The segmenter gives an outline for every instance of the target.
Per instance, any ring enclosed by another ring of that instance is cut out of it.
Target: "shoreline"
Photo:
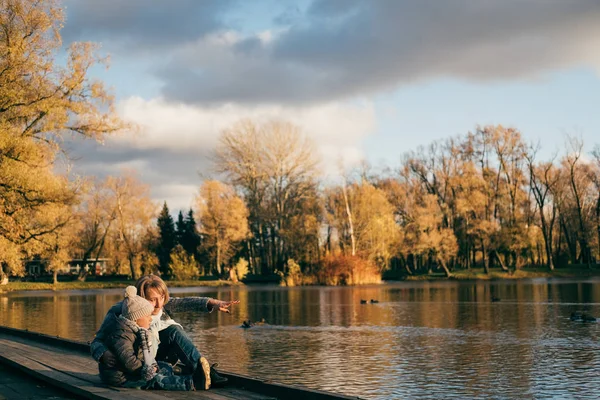
[[[0,294],[5,293],[11,293],[25,291],[54,291],[77,290],[91,290],[125,288],[130,285],[134,285],[136,280],[126,281],[90,281],[82,282],[75,280],[75,281],[59,282],[55,285],[51,282],[9,282],[8,284],[0,286]],[[194,281],[167,281],[168,287],[216,287],[239,286],[244,283],[235,283],[231,281],[218,280]]]
[[[600,268],[595,268],[571,267],[567,268],[560,268],[550,271],[545,268],[528,268],[506,272],[499,270],[490,270],[490,274],[485,274],[483,268],[454,271],[450,277],[446,277],[443,273],[435,272],[430,274],[408,275],[394,277],[388,276],[381,284],[388,282],[429,282],[452,281],[500,281],[505,280],[510,281],[536,279],[550,279],[554,278],[565,279],[576,279],[596,277],[600,277]],[[29,291],[53,291],[109,289],[122,288],[134,284],[135,280],[103,281],[91,281],[81,282],[76,281],[59,282],[55,285],[50,282],[10,282],[6,285],[0,286],[0,294]],[[244,286],[248,284],[223,280],[190,280],[188,281],[167,281],[168,286],[173,288],[190,287],[221,287]],[[263,282],[267,284],[280,286],[276,283]]]

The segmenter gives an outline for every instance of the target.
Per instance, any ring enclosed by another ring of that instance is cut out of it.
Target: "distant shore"
[[[37,290],[50,290],[54,291],[67,290],[88,290],[103,289],[124,288],[130,285],[134,285],[136,281],[99,281],[81,282],[79,281],[59,282],[55,285],[53,283],[41,282],[10,282],[6,285],[0,286],[0,292],[30,291]],[[188,281],[167,281],[168,287],[218,287],[244,285],[230,281],[220,280],[190,280]]]
[[[526,268],[507,272],[497,269],[490,270],[489,274],[485,273],[483,268],[477,268],[466,270],[458,270],[453,272],[450,278],[439,272],[427,274],[404,275],[395,279],[388,276],[387,281],[435,281],[454,280],[467,281],[490,280],[512,280],[546,278],[579,278],[600,277],[600,269],[598,263],[591,269],[579,266],[575,267],[560,268],[550,271],[546,268]],[[0,286],[0,293],[22,291],[45,290],[59,291],[64,290],[89,290],[123,288],[136,282],[132,280],[104,281],[90,281],[82,282],[76,281],[59,282],[55,285],[47,282],[26,282],[16,281]],[[244,286],[244,283],[238,283],[226,280],[188,280],[184,281],[167,281],[168,287],[211,287]]]
[[[506,272],[499,269],[494,269],[490,270],[489,274],[486,274],[483,268],[477,268],[453,271],[450,278],[447,277],[442,273],[437,272],[432,274],[412,275],[403,276],[401,280],[414,281],[447,280],[513,280],[543,278],[584,278],[600,276],[600,269],[597,263],[591,269],[583,266],[557,268],[551,271],[544,267],[534,268],[530,267]]]

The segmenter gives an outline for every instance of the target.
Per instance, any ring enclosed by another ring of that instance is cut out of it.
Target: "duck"
[[[250,320],[244,320],[241,326],[241,328],[247,329],[252,327],[255,324]]]
[[[491,298],[492,303],[493,302],[498,302],[502,300],[499,297],[493,296]]]
[[[370,300],[371,304],[375,304],[379,303],[379,300],[373,299]]]
[[[578,311],[574,312],[572,312],[570,318],[571,321],[584,322],[594,322],[598,319],[588,314]]]
[[[367,304],[367,300],[361,299],[360,302],[360,304]]]

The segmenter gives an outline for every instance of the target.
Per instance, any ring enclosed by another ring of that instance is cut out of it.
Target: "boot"
[[[211,386],[214,387],[222,387],[226,385],[228,381],[228,377],[227,379],[226,377],[219,375],[215,368],[219,365],[215,362],[210,368],[210,372]]]
[[[198,365],[196,369],[193,374],[193,379],[194,385],[197,390],[208,390],[211,385],[211,369],[209,364],[205,357],[201,357],[199,361],[198,360]]]

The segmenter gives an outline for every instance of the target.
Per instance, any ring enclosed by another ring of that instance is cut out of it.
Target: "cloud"
[[[289,121],[301,127],[304,133],[313,139],[322,158],[322,170],[324,174],[337,174],[339,160],[351,165],[363,160],[362,141],[376,130],[374,105],[367,102],[351,104],[337,102],[298,107],[282,106],[246,106],[227,104],[217,107],[204,107],[171,103],[161,98],[145,100],[135,96],[118,103],[119,112],[123,118],[138,125],[138,133],[108,138],[103,146],[90,141],[75,140],[70,143],[72,157],[77,159],[76,165],[79,173],[101,177],[109,175],[118,175],[126,168],[137,170],[142,180],[151,185],[153,198],[161,202],[166,199],[173,210],[189,208],[203,178],[212,176],[211,155],[217,144],[220,133],[241,119],[247,118],[262,122],[274,119]]]
[[[105,0],[99,1],[87,0],[65,0],[67,15],[67,23],[62,32],[65,42],[88,40],[105,42],[112,51],[124,50],[134,53],[141,50],[154,50],[179,45],[183,42],[201,37],[205,34],[223,28],[222,15],[228,9],[235,6],[236,1],[205,0],[201,1],[191,0],[163,1],[155,0]]]
[[[163,93],[168,99],[200,104],[241,103],[276,103],[299,104],[337,100],[384,91],[414,81],[443,77],[480,81],[508,79],[528,79],[552,70],[577,66],[600,67],[600,57],[597,50],[600,45],[600,2],[594,0],[560,1],[485,1],[457,0],[431,3],[426,1],[399,0],[363,1],[358,0],[335,2],[319,0],[312,3],[301,19],[292,19],[291,25],[272,34],[267,42],[256,35],[242,36],[222,31],[211,33],[174,51],[169,62],[156,71],[157,77],[164,82]]]
[[[448,0],[441,2],[402,0],[313,0],[307,7],[296,5],[281,6],[265,0],[246,5],[236,1],[208,0],[175,0],[171,1],[121,0],[92,1],[66,0],[67,20],[63,35],[67,43],[73,40],[93,40],[102,42],[106,51],[117,54],[121,67],[124,59],[130,58],[132,72],[140,69],[151,74],[161,88],[162,95],[169,100],[203,105],[238,104],[304,104],[330,102],[391,90],[403,84],[440,77],[479,81],[510,79],[530,79],[548,71],[578,66],[600,69],[600,2],[596,0],[546,1],[492,0],[488,1]],[[239,26],[235,14],[244,7],[253,12],[253,20],[266,14],[267,21],[252,27],[255,21],[245,20],[247,26]],[[142,56],[144,63],[135,64]]]

